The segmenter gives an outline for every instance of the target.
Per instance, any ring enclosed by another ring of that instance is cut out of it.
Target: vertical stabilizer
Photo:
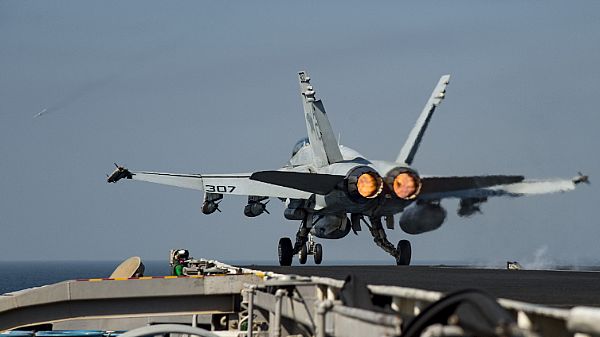
[[[321,100],[315,98],[315,91],[313,87],[310,83],[310,78],[306,72],[299,72],[300,93],[302,98],[307,130],[311,148],[312,148],[315,165],[319,167],[325,166],[343,160],[337,141],[327,117],[325,109]]]
[[[429,122],[436,108],[445,97],[446,89],[450,79],[450,75],[443,75],[440,79],[426,104],[417,121],[410,133],[395,162],[411,165],[413,161]]]

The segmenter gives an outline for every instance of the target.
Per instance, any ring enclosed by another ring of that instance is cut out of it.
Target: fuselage
[[[344,160],[336,163],[320,167],[314,166],[313,153],[310,144],[306,139],[302,139],[296,145],[289,161],[281,170],[292,170],[298,172],[305,172],[334,175],[345,176],[354,169],[366,167],[377,173],[384,179],[389,179],[390,173],[400,168],[415,171],[408,165],[402,165],[394,162],[382,161],[370,161],[354,149],[340,145],[339,147]],[[314,203],[307,211],[317,214],[359,214],[367,216],[381,216],[392,215],[400,212],[414,201],[414,199],[406,200],[397,198],[391,190],[385,186],[381,194],[371,199],[349,199],[347,193],[342,189],[337,189],[326,195],[315,195]]]

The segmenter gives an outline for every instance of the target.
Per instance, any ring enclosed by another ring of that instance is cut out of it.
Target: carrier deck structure
[[[225,336],[268,336],[272,337],[295,336],[439,336],[454,335],[541,336],[600,336],[600,311],[597,290],[592,286],[600,284],[600,273],[557,272],[544,274],[515,271],[504,271],[526,283],[511,285],[497,276],[498,284],[535,293],[551,291],[544,287],[544,276],[554,282],[584,282],[569,288],[568,284],[545,297],[557,296],[562,302],[546,304],[529,303],[509,298],[496,298],[476,290],[455,290],[469,288],[478,283],[489,293],[482,273],[494,278],[493,271],[482,271],[479,275],[472,270],[457,271],[447,268],[395,267],[395,277],[408,279],[421,277],[424,285],[439,284],[443,291],[412,287],[381,284],[390,278],[384,267],[362,270],[357,267],[281,268],[277,267],[243,268],[212,261],[226,273],[221,274],[178,277],[174,276],[72,280],[0,295],[0,331],[13,329],[32,330],[96,329],[105,331],[128,330],[123,336],[164,335],[169,332],[176,335]],[[456,275],[471,275],[474,281],[454,288],[447,279],[457,279]]]

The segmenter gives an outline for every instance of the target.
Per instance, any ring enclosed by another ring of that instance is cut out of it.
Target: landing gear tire
[[[291,266],[293,258],[293,248],[292,243],[290,238],[286,237],[279,239],[278,248],[278,252],[279,262],[280,266]]]
[[[321,264],[322,260],[322,245],[318,243],[316,243],[314,249],[314,261],[316,265]]]
[[[400,240],[397,247],[397,250],[399,254],[399,258],[397,260],[397,265],[409,265],[411,260],[412,251],[410,242],[407,240]]]
[[[306,244],[303,244],[301,248],[298,257],[299,255],[299,261],[302,265],[306,264],[308,255],[308,250]]]

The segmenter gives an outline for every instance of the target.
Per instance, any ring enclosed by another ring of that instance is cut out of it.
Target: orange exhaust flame
[[[420,190],[420,185],[415,176],[409,173],[405,172],[399,174],[394,180],[393,184],[393,188],[395,193],[399,198],[406,199],[413,199],[417,195],[419,188]]]
[[[381,192],[382,186],[382,182],[376,177],[369,173],[362,173],[358,178],[357,184],[356,184],[358,192],[362,197],[369,198],[373,198],[377,196]]]

